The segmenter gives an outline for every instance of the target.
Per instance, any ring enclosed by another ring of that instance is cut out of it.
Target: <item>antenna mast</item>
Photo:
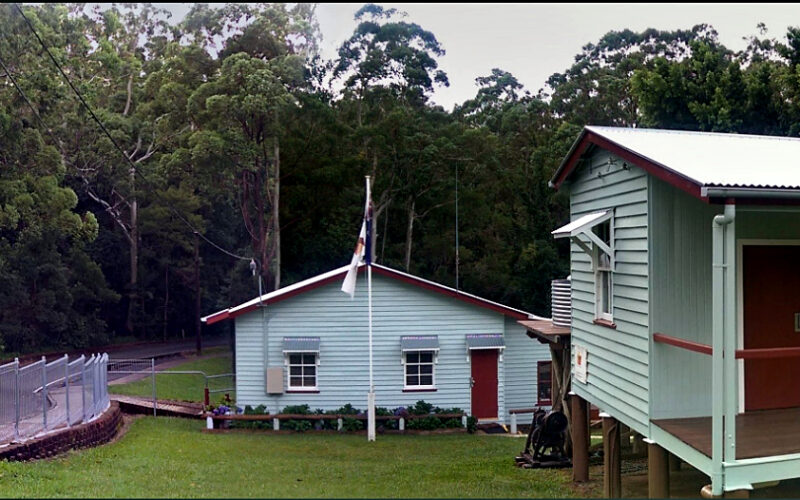
[[[456,281],[455,288],[457,292],[459,289],[459,229],[458,218],[459,214],[458,203],[458,160],[455,163],[455,263]]]

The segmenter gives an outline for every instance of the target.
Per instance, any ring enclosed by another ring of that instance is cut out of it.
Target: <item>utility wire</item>
[[[251,258],[236,254],[225,249],[208,238],[195,228],[170,202],[159,195],[157,189],[153,189],[153,185],[138,169],[136,165],[123,150],[91,108],[66,74],[23,11],[19,4],[13,3],[16,9],[25,21],[27,25],[51,60],[82,104],[94,120],[131,167],[133,171],[167,206],[190,230],[219,251],[231,257],[242,260],[252,260]],[[4,71],[8,74],[12,82],[28,104],[33,109],[32,105],[22,90],[16,83],[10,73],[3,64]],[[38,113],[34,110],[34,113],[40,121],[44,125]],[[55,141],[55,138],[49,128],[47,129]]]

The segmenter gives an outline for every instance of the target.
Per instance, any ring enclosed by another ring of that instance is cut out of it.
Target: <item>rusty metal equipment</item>
[[[559,468],[572,466],[571,461],[564,450],[568,420],[564,413],[557,411],[547,412],[541,409],[534,412],[530,430],[524,451],[515,458],[516,466],[524,468]]]

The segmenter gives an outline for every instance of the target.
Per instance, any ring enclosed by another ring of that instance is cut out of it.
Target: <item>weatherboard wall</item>
[[[649,303],[648,280],[649,276],[648,243],[648,180],[645,171],[598,147],[573,173],[569,184],[571,221],[584,215],[604,210],[614,209],[613,231],[616,265],[613,275],[613,317],[616,329],[595,324],[595,278],[590,258],[575,242],[571,246],[572,306],[572,344],[586,347],[588,354],[588,377],[586,385],[573,379],[572,388],[574,392],[643,434],[647,435],[649,426]]]
[[[512,318],[505,318],[505,333],[506,353],[504,357],[505,375],[505,411],[506,419],[510,418],[508,411],[514,409],[538,407],[537,380],[537,361],[550,361],[551,357],[549,346],[527,336],[526,329],[520,325]],[[519,423],[528,423],[522,420],[530,415],[521,418]]]
[[[421,399],[441,407],[458,407],[470,412],[470,381],[471,371],[465,336],[469,334],[504,333],[507,348],[498,364],[498,408],[500,420],[506,420],[508,403],[530,406],[536,402],[536,361],[550,357],[525,335],[524,329],[495,311],[480,307],[388,277],[373,274],[373,339],[374,377],[377,405],[391,408],[410,405]],[[308,404],[312,409],[334,410],[348,403],[358,408],[366,408],[368,385],[368,337],[366,275],[360,273],[354,300],[342,292],[338,280],[236,318],[237,404],[256,406],[262,404],[271,412],[279,411],[288,405]],[[286,385],[285,359],[282,350],[283,337],[310,336],[320,337],[320,363],[318,367],[318,393],[288,393],[268,396],[265,391],[265,367],[284,366],[284,389]],[[404,369],[400,347],[400,337],[404,335],[432,335],[438,335],[440,349],[435,367],[436,392],[403,392]],[[513,379],[510,392],[505,394],[509,378]],[[526,364],[531,368],[527,372],[521,367]]]
[[[650,177],[650,191],[651,323],[652,332],[710,345],[712,340],[712,222],[714,216],[722,212],[722,206],[708,204],[658,179]],[[711,356],[664,344],[652,343],[651,385],[654,389],[651,394],[651,419],[707,416],[711,414]]]

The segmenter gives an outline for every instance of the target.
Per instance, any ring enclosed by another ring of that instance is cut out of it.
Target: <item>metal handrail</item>
[[[210,394],[236,391],[235,387],[231,387],[212,389],[209,388],[209,380],[225,377],[231,377],[235,379],[235,373],[215,374],[209,375],[202,371],[198,370],[156,370],[150,359],[151,363],[146,370],[142,369],[136,370],[121,370],[112,368],[108,370],[115,374],[140,374],[144,376],[153,376],[153,395],[154,417],[156,413],[157,401],[155,375],[163,375],[167,374],[176,375],[196,375],[204,377],[204,405],[208,406],[210,403]],[[135,362],[142,362],[142,359],[121,359],[119,360],[110,360],[117,364],[123,364],[127,363],[132,366]]]

